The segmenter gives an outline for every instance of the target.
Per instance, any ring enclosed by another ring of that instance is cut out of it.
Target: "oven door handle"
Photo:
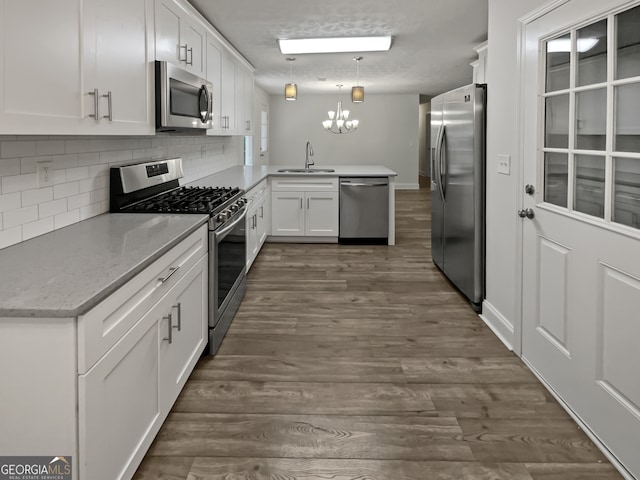
[[[221,237],[225,235],[232,230],[242,221],[243,221],[246,215],[247,211],[246,209],[243,209],[243,213],[230,225],[219,231],[214,231],[214,233],[216,240]]]

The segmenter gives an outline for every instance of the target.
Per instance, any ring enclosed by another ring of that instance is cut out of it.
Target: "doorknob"
[[[528,209],[522,209],[518,211],[518,213],[519,217],[523,218],[527,217],[525,218],[533,219],[535,215],[534,211],[530,208],[526,208]]]
[[[535,188],[533,185],[529,184],[528,183],[525,187],[525,193],[529,195],[533,195],[535,192]]]

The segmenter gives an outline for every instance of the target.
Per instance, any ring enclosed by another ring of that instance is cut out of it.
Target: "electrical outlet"
[[[497,154],[498,162],[497,171],[499,174],[510,175],[511,159],[509,155],[499,154],[498,156]]]
[[[52,162],[37,162],[37,171],[38,187],[44,187],[53,185],[53,179]]]

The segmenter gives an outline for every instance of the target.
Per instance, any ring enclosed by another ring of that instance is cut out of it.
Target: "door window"
[[[612,14],[586,25],[582,25],[544,40],[542,46],[544,53],[544,92],[540,95],[544,122],[541,155],[542,174],[544,185],[543,202],[602,221],[640,229],[640,113],[640,5],[628,10]]]

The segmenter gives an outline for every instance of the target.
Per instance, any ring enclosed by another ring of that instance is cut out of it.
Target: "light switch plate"
[[[511,159],[509,155],[500,154],[496,157],[498,157],[498,162],[497,171],[499,174],[510,175],[511,165]]]

